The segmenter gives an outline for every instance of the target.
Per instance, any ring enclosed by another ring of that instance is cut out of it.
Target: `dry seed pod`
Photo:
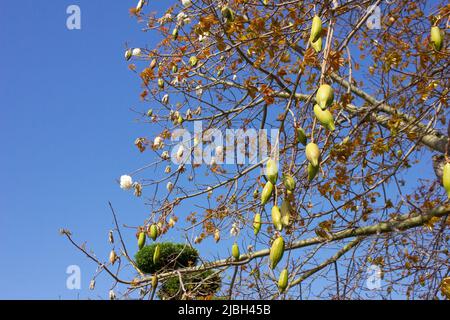
[[[283,227],[283,225],[281,221],[281,213],[279,208],[277,207],[279,206],[273,206],[271,211],[272,221],[274,226],[277,231],[281,231]]]
[[[178,28],[174,28],[172,32],[172,36],[174,40],[177,40],[178,36],[179,33]]]
[[[328,109],[322,110],[317,103],[314,107],[314,113],[319,122],[327,129],[330,131],[334,131],[335,129],[334,119],[332,114],[331,113]]]
[[[310,41],[313,42],[317,41],[321,35],[322,29],[322,22],[320,18],[316,14],[313,18],[311,30]]]
[[[153,263],[156,264],[158,263],[160,256],[160,248],[159,244],[158,244],[155,249],[153,257]]]
[[[145,3],[145,0],[139,0],[136,7],[136,11],[138,14],[144,5]]]
[[[446,191],[449,198],[450,198],[450,163],[446,163],[444,166],[443,171],[443,185]]]
[[[317,103],[323,110],[330,106],[333,102],[334,98],[334,92],[333,88],[329,85],[328,84],[324,84],[319,87],[319,88],[316,95],[316,101]]]
[[[286,290],[288,283],[288,270],[284,268],[280,274],[278,282],[278,287],[280,292],[284,292]]]
[[[278,175],[278,169],[277,164],[273,159],[269,159],[266,164],[266,174],[267,178],[272,184],[276,184],[277,179]]]
[[[232,255],[235,260],[239,260],[240,256],[239,248],[237,243],[235,242],[232,247]]]
[[[308,180],[311,181],[314,179],[318,172],[319,166],[314,166],[310,163],[308,163],[307,172],[308,176]]]
[[[138,238],[138,246],[139,250],[143,248],[145,244],[146,240],[146,236],[144,232],[140,232]]]
[[[273,190],[273,185],[269,180],[265,185],[261,194],[261,205],[265,205],[271,197]]]
[[[294,179],[289,175],[284,175],[283,179],[283,183],[287,190],[292,191],[296,190],[295,189],[296,184]]]
[[[113,232],[111,229],[108,234],[108,239],[109,243],[113,244],[114,243],[114,239]]]
[[[271,269],[274,269],[282,258],[284,253],[284,247],[285,245],[284,240],[282,236],[279,236],[272,244],[270,251],[269,260],[269,265]]]
[[[151,68],[149,69],[154,69],[156,67],[157,61],[156,59],[152,59],[152,60],[149,67]]]
[[[109,260],[112,265],[114,265],[115,261],[117,260],[117,256],[114,250],[111,250],[109,257]]]
[[[253,225],[255,237],[258,234],[261,228],[261,214],[258,213],[257,215],[256,213],[253,221]]]
[[[436,51],[440,51],[442,49],[443,45],[443,38],[441,30],[437,26],[433,26],[431,29],[431,41],[433,45],[433,47]]]
[[[299,143],[299,142],[306,146],[307,142],[307,138],[304,129],[300,127],[299,126],[296,130],[297,136],[297,143]]]
[[[150,227],[149,234],[150,238],[154,241],[155,241],[158,235],[158,233],[157,226],[154,224],[153,223]]]
[[[311,44],[313,48],[316,52],[317,53],[319,53],[322,49],[322,38],[319,37],[316,41],[311,43]]]
[[[320,151],[318,146],[317,145],[317,144],[311,142],[306,146],[305,151],[307,160],[314,166],[317,167],[319,163]]]

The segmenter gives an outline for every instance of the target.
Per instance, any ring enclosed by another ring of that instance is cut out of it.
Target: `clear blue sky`
[[[123,55],[126,41],[131,41],[130,46],[154,45],[153,34],[140,33],[140,26],[128,14],[128,8],[137,4],[137,0],[115,1],[93,0],[52,1],[4,0],[0,3],[0,141],[2,149],[0,160],[2,182],[0,186],[0,299],[32,298],[37,299],[64,299],[105,297],[111,279],[106,277],[100,278],[96,292],[87,290],[91,276],[97,267],[58,234],[58,228],[63,227],[70,229],[77,240],[88,240],[88,245],[101,257],[107,257],[110,247],[107,243],[107,232],[113,225],[107,202],[111,200],[123,223],[138,225],[146,218],[148,211],[143,202],[134,198],[131,192],[123,192],[114,181],[123,173],[130,172],[151,160],[152,153],[140,154],[133,144],[134,139],[149,129],[135,123],[130,107],[139,106],[139,80],[127,68]],[[70,265],[80,265],[82,274],[82,290],[66,290],[66,268]],[[71,4],[79,5],[82,13],[82,29],[69,31],[66,27],[66,8]],[[167,7],[172,1],[152,1],[152,7],[156,10]],[[202,245],[202,254],[217,254],[217,246]],[[130,231],[126,237],[131,244],[136,240]],[[180,240],[174,232],[165,238]]]

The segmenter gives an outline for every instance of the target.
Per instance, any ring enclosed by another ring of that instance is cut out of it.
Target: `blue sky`
[[[123,192],[114,181],[123,173],[130,172],[151,161],[152,153],[140,154],[133,144],[134,139],[151,128],[135,123],[130,107],[139,106],[139,80],[128,68],[123,56],[126,41],[131,41],[129,46],[154,45],[154,33],[142,33],[135,19],[128,16],[128,8],[135,5],[137,1],[87,1],[23,1],[2,0],[0,4],[0,36],[2,47],[0,54],[0,133],[2,180],[0,187],[0,299],[67,299],[104,297],[111,282],[106,276],[100,279],[95,293],[88,290],[89,280],[97,267],[58,234],[59,227],[69,228],[77,241],[86,240],[99,257],[107,257],[110,247],[107,243],[107,232],[113,226],[107,202],[111,200],[123,224],[138,225],[147,217],[148,211],[143,202],[134,198],[131,192]],[[66,285],[66,268],[70,265],[79,265],[82,273],[82,290],[67,290]],[[68,30],[66,26],[66,8],[72,4],[80,5],[81,10],[82,30]],[[159,12],[173,2],[167,1],[152,1],[152,7]],[[202,245],[202,254],[217,254],[217,246]],[[126,239],[132,244],[135,240],[133,232],[127,232]],[[175,232],[165,238],[179,240]]]

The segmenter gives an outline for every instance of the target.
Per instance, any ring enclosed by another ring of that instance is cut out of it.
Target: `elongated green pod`
[[[318,172],[319,168],[319,166],[314,166],[310,163],[309,162],[307,168],[308,180],[311,182],[316,176]]]
[[[314,113],[319,122],[328,130],[330,131],[334,131],[335,129],[334,119],[332,114],[331,113],[328,109],[322,110],[317,103],[314,107]]]
[[[285,227],[289,226],[291,217],[291,211],[292,209],[290,204],[288,200],[287,199],[283,199],[280,212],[281,212],[281,222],[283,226],[284,227]]]
[[[269,159],[266,164],[266,173],[267,179],[275,185],[278,177],[278,167],[276,161],[272,159]]]
[[[304,129],[300,127],[299,126],[296,130],[296,137],[297,143],[302,143],[304,145],[308,144],[307,143],[307,139]]]
[[[238,261],[240,257],[240,253],[238,244],[235,242],[232,246],[232,255],[234,259]]]
[[[288,270],[284,268],[280,274],[278,282],[278,287],[280,292],[284,292],[286,290],[288,283]]]
[[[255,214],[253,222],[254,235],[256,236],[259,232],[261,228],[261,214],[257,213],[259,214]]]
[[[160,248],[159,244],[158,244],[155,249],[154,252],[153,259],[153,263],[156,264],[158,263],[160,256]]]
[[[431,34],[430,32],[431,37],[431,41],[435,50],[438,51],[439,51],[442,49],[443,45],[443,38],[441,30],[437,26],[433,26],[431,29]]]
[[[449,199],[450,197],[450,163],[446,163],[444,166],[443,171],[443,185],[447,193]]]
[[[138,246],[139,250],[143,248],[145,244],[146,240],[146,236],[144,232],[140,232],[138,238]]]
[[[279,208],[277,207],[279,206],[273,206],[271,211],[272,221],[274,226],[277,231],[281,231],[283,227],[283,225],[281,221],[281,213]]]
[[[313,18],[311,30],[310,39],[311,42],[314,42],[318,40],[321,34],[322,30],[322,22],[319,16],[315,15]]]
[[[306,146],[305,151],[306,157],[309,162],[314,166],[318,166],[319,162],[320,152],[319,148],[317,145],[317,144],[311,142]]]
[[[158,86],[160,89],[164,89],[164,80],[161,78],[159,78],[158,81]]]
[[[284,175],[283,178],[283,183],[287,190],[292,191],[296,190],[295,189],[296,184],[294,178],[292,176],[288,175]]]
[[[277,264],[279,263],[283,256],[285,247],[284,249],[285,244],[284,240],[282,236],[279,236],[278,238],[273,241],[270,251],[269,258],[269,267],[272,269],[276,268]]]
[[[269,180],[265,185],[261,194],[261,205],[265,205],[271,197],[272,195],[274,186],[273,185]]]
[[[319,87],[319,88],[316,95],[316,101],[319,106],[324,110],[332,104],[334,100],[334,92],[333,88],[329,85],[328,84],[324,84]]]
[[[158,230],[156,225],[154,224],[153,223],[150,227],[149,234],[150,237],[154,242],[158,236]]]
[[[311,42],[311,45],[316,52],[319,53],[322,49],[322,39],[320,36],[315,42]]]

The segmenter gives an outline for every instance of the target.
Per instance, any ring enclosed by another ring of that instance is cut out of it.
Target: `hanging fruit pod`
[[[253,222],[254,235],[256,236],[259,232],[261,228],[261,214],[257,213],[259,214],[255,214]]]
[[[140,232],[138,238],[138,246],[139,250],[143,248],[145,244],[146,240],[146,236],[144,232]]]
[[[109,257],[109,260],[112,265],[114,265],[115,261],[117,260],[117,256],[114,250],[111,250]]]
[[[334,131],[335,129],[334,119],[332,114],[331,113],[328,109],[322,110],[322,108],[320,108],[318,104],[315,104],[314,109],[314,113],[319,122],[328,130],[330,131]]]
[[[227,22],[233,22],[235,18],[235,16],[233,10],[229,7],[228,6],[224,6],[221,11],[223,17],[226,23]]]
[[[149,232],[149,236],[154,242],[158,236],[158,230],[156,225],[154,224],[153,223],[150,227]]]
[[[294,179],[289,175],[284,175],[283,178],[283,183],[287,190],[292,191],[296,190],[295,189],[296,184]]]
[[[283,227],[283,225],[281,221],[281,213],[279,208],[277,207],[279,206],[273,206],[271,212],[272,221],[274,226],[277,231],[281,231]]]
[[[284,198],[281,207],[281,222],[283,227],[285,227],[289,226],[291,218],[291,214],[292,208],[288,200]]]
[[[161,78],[159,78],[158,81],[158,86],[160,89],[164,89],[164,80]]]
[[[172,73],[177,73],[178,71],[178,67],[175,63],[172,67]]]
[[[275,185],[278,177],[278,168],[277,164],[274,159],[269,159],[266,164],[266,173],[267,179]]]
[[[271,269],[274,269],[282,258],[284,253],[284,247],[285,245],[284,240],[282,236],[280,236],[274,240],[271,247],[269,257],[269,265]]]
[[[316,176],[318,172],[319,166],[314,166],[310,163],[309,162],[307,168],[308,180],[311,182]]]
[[[286,290],[288,283],[288,270],[284,268],[280,274],[278,282],[278,287],[280,292],[284,292]]]
[[[160,245],[158,244],[155,249],[154,252],[153,259],[153,263],[156,264],[159,262],[160,254]]]
[[[433,47],[436,51],[440,51],[442,49],[443,45],[443,38],[441,30],[437,26],[433,26],[431,29],[431,34],[430,32],[431,37],[431,41],[433,45]]]
[[[132,49],[127,49],[125,52],[125,58],[127,61],[131,59],[132,55]]]
[[[307,139],[304,129],[300,127],[299,126],[296,130],[296,142],[305,145],[307,144]]]
[[[449,199],[450,197],[450,163],[446,163],[444,166],[443,171],[443,185],[447,193]]]
[[[214,234],[214,239],[216,243],[220,241],[220,230],[217,228],[216,227]]]
[[[273,190],[274,185],[269,181],[265,184],[265,185],[261,194],[261,205],[265,205],[271,197]]]
[[[317,103],[323,110],[327,108],[333,103],[334,97],[334,92],[333,88],[329,85],[328,84],[324,84],[319,87],[319,88],[316,95],[316,101]]]
[[[177,27],[175,28],[174,28],[172,32],[172,36],[174,40],[177,40],[179,32]]]
[[[237,243],[235,242],[232,247],[232,255],[235,260],[238,261],[240,257],[240,253],[239,248]]]
[[[191,56],[189,60],[189,64],[193,67],[197,65],[198,61],[197,57],[195,56]]]
[[[311,142],[306,146],[305,151],[307,160],[315,167],[319,165],[319,161],[320,153],[319,146],[318,148],[317,144]]]
[[[311,42],[311,44],[313,48],[316,52],[317,53],[319,53],[322,49],[322,39],[320,36],[315,42]]]
[[[314,42],[318,40],[321,35],[322,31],[322,22],[320,18],[316,14],[313,18],[310,37],[310,42]]]

